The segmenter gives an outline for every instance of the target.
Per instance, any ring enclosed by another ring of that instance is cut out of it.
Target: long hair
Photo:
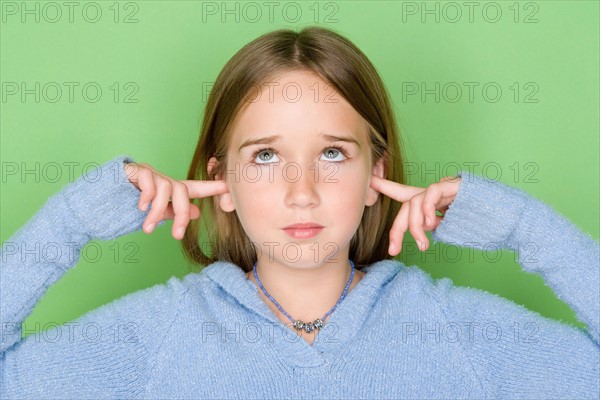
[[[313,71],[329,84],[367,121],[371,147],[373,165],[384,157],[384,178],[401,183],[405,183],[399,133],[387,91],[377,71],[365,55],[348,39],[329,29],[314,26],[305,28],[298,32],[286,29],[276,30],[260,36],[243,47],[228,61],[218,76],[207,101],[199,139],[187,175],[188,180],[214,180],[216,175],[223,176],[227,170],[226,155],[231,135],[230,127],[238,112],[247,104],[247,96],[254,87],[260,86],[279,73],[298,70]],[[235,212],[224,212],[219,208],[217,196],[192,200],[201,210],[200,219],[190,220],[181,243],[186,259],[200,268],[217,261],[229,261],[239,266],[246,272],[250,271],[257,257],[255,248],[246,234]],[[365,208],[360,224],[350,243],[349,255],[358,269],[380,260],[393,258],[388,253],[388,233],[399,210],[400,204],[380,193],[376,204]],[[209,175],[207,171],[208,160],[214,156],[218,161]],[[205,224],[206,239],[201,241],[200,222]]]

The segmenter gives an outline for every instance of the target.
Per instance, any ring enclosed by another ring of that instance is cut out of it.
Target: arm
[[[578,318],[589,326],[587,331],[549,319],[501,297],[473,288],[453,287],[449,278],[438,281],[433,295],[450,321],[467,321],[480,326],[473,330],[474,336],[460,342],[483,385],[488,388],[490,396],[534,397],[563,395],[572,398],[597,397],[600,389],[600,283],[599,246],[595,241],[547,205],[522,191],[463,171],[460,189],[441,223],[433,233],[434,240],[480,249],[493,242],[517,253],[519,263],[526,271],[539,274],[558,296],[573,308]],[[500,337],[491,336],[498,332],[502,333]],[[484,332],[483,327],[492,329]]]
[[[600,264],[599,245],[588,235],[582,232],[574,225],[550,207],[521,190],[475,175],[462,171],[462,183],[455,199],[449,208],[444,219],[432,235],[434,240],[480,249],[495,243],[501,248],[507,248],[517,253],[519,263],[527,272],[536,273],[542,276],[546,284],[564,301],[571,306],[580,320],[587,324],[590,337],[596,344],[600,344]]]
[[[104,164],[95,172],[81,177],[51,197],[30,220],[2,245],[0,271],[0,326],[1,330],[0,357],[0,393],[11,392],[17,393],[19,387],[40,390],[44,389],[34,377],[47,377],[54,388],[61,388],[59,377],[77,374],[82,378],[86,376],[84,369],[77,369],[70,374],[60,373],[61,367],[76,364],[75,359],[103,364],[102,356],[119,361],[119,356],[128,353],[132,357],[141,357],[143,346],[136,350],[131,344],[107,342],[109,335],[105,332],[104,339],[91,344],[79,339],[71,343],[68,335],[70,327],[57,328],[42,334],[32,335],[21,343],[21,325],[50,286],[77,263],[82,248],[93,238],[108,240],[139,230],[148,212],[142,212],[136,207],[140,192],[126,177],[123,167],[123,161],[132,161],[129,157],[120,156]],[[114,305],[81,321],[92,322],[89,318],[100,321],[107,333],[114,313],[114,322],[131,325],[131,318],[116,313]],[[64,333],[58,341],[47,340],[50,334]]]

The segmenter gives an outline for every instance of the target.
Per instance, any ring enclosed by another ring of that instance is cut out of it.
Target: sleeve
[[[33,217],[2,245],[0,256],[0,326],[1,332],[0,355],[0,398],[5,398],[7,393],[19,393],[21,398],[26,393],[47,396],[52,390],[65,389],[60,384],[76,376],[81,380],[72,380],[82,389],[97,384],[98,380],[87,380],[90,374],[98,372],[106,378],[113,373],[107,366],[124,367],[119,363],[129,357],[140,357],[152,348],[143,341],[137,344],[108,341],[108,332],[113,322],[118,325],[130,323],[132,318],[117,313],[114,304],[82,319],[82,323],[98,324],[104,333],[104,338],[90,341],[69,339],[70,326],[59,327],[28,337],[21,342],[21,325],[50,286],[78,262],[82,248],[92,239],[109,240],[139,230],[148,212],[142,212],[137,207],[140,191],[127,179],[122,163],[133,161],[129,156],[119,156],[101,166],[91,173],[86,173],[51,197]],[[59,340],[49,340],[47,335],[54,335],[64,333]],[[42,378],[48,379],[48,385],[41,385]],[[111,359],[118,364],[106,363]],[[131,313],[138,311],[132,308]]]
[[[433,293],[448,321],[461,321],[468,330],[460,343],[489,398],[598,398],[600,391],[600,260],[598,243],[550,207],[519,189],[462,171],[459,175],[462,179],[459,192],[432,236],[434,240],[483,250],[491,246],[514,251],[523,270],[541,275],[548,286],[575,311],[578,318],[588,326],[586,330],[550,319],[500,296],[479,289],[453,286],[448,278],[438,280]]]

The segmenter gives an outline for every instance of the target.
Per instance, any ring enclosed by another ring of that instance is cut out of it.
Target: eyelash
[[[269,164],[269,162],[263,163],[257,163],[254,161],[259,154],[264,151],[270,151],[274,153],[275,154],[279,154],[273,148],[267,147],[262,147],[264,148],[260,148],[253,152],[250,162],[254,164],[260,165]],[[344,163],[349,160],[348,153],[343,147],[335,145],[331,145],[333,146],[329,146],[324,150],[334,149],[340,152],[345,158],[344,160],[340,161],[332,161],[340,164]]]

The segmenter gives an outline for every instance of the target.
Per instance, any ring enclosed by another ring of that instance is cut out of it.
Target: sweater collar
[[[331,324],[330,329],[319,332],[316,340],[311,346],[304,339],[279,341],[275,345],[283,347],[275,352],[288,360],[286,361],[299,366],[320,366],[324,361],[322,354],[336,351],[343,348],[361,328],[386,283],[393,279],[404,265],[396,260],[382,260],[361,269],[365,274],[361,280],[346,296],[329,318],[327,324]],[[248,280],[243,270],[232,262],[218,261],[204,268],[203,273],[218,285],[238,302],[253,312],[274,323],[281,326],[284,330],[290,329],[283,324],[262,300],[259,294],[259,289],[252,281]],[[288,337],[293,338],[295,333],[290,331]]]

